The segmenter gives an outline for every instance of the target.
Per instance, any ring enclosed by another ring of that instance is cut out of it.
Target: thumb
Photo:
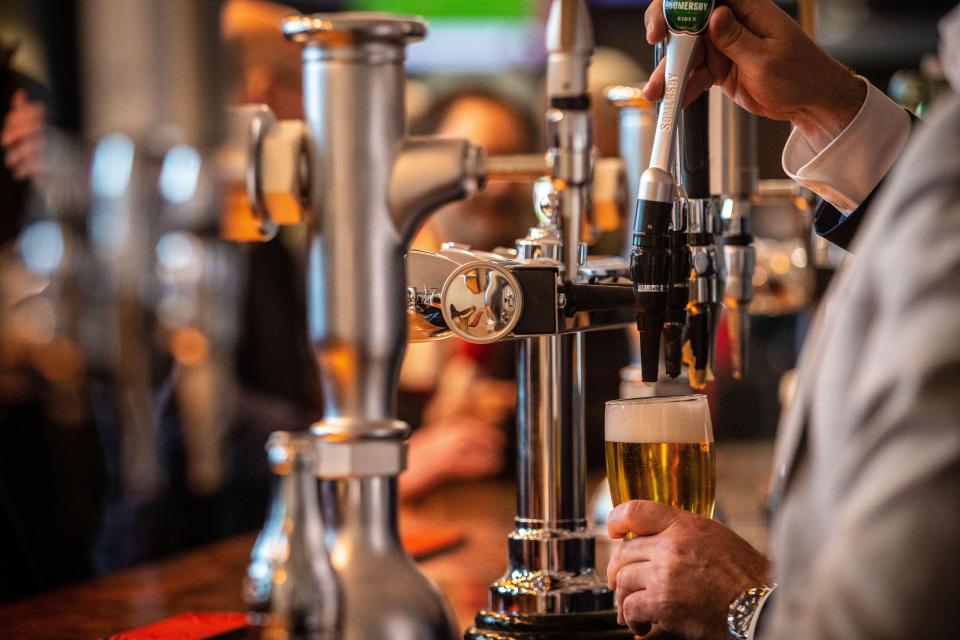
[[[728,6],[720,6],[713,12],[708,27],[708,37],[717,49],[736,63],[739,59],[760,53],[763,47],[763,41],[740,22]]]
[[[610,514],[607,525],[609,538],[618,539],[628,534],[639,536],[650,536],[658,534],[671,525],[681,512],[674,508],[660,503],[644,500],[633,500],[617,506]]]

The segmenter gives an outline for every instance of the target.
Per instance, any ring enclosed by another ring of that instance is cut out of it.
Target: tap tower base
[[[506,614],[489,611],[480,611],[475,618],[475,627],[469,629],[463,637],[467,640],[633,640],[634,634],[628,629],[617,624],[616,611],[566,614]]]

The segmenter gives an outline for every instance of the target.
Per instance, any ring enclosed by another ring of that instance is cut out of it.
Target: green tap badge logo
[[[714,1],[694,0],[664,0],[663,9],[666,22],[671,31],[684,33],[697,34],[703,31],[707,25],[714,6]]]

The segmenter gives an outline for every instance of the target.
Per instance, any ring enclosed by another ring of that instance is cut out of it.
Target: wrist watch
[[[734,599],[728,609],[727,620],[729,637],[735,640],[748,640],[748,635],[751,625],[760,605],[771,591],[777,586],[775,584],[771,586],[763,585],[747,589]]]

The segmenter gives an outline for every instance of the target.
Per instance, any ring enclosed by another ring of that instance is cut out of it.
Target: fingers
[[[618,581],[618,585],[615,590],[615,603],[620,624],[625,624],[628,617],[624,611],[624,602],[628,597],[637,592],[646,590],[646,585],[649,578],[649,573],[646,569],[646,565],[637,563],[624,566],[619,572]]]
[[[645,13],[644,20],[647,42],[652,45],[658,43],[666,37],[667,31],[666,23],[663,15],[662,0],[654,0],[648,7]]]
[[[714,77],[708,66],[701,66],[694,71],[688,80],[681,105],[684,109],[696,100],[703,92],[708,90],[714,83]]]
[[[45,145],[43,135],[35,135],[20,141],[6,149],[4,161],[16,180],[24,180],[36,174],[41,169]]]
[[[699,49],[696,57],[692,62],[692,70],[686,86],[682,104],[682,108],[686,108],[703,92],[727,76],[732,66],[730,60],[716,49],[709,41],[705,41],[706,46]],[[665,61],[661,60],[660,64],[656,68],[643,88],[643,97],[652,102],[662,99],[664,85]]]
[[[618,577],[622,568],[633,563],[641,563],[650,561],[650,555],[646,538],[634,538],[636,539],[622,541],[609,560],[607,569],[608,583],[610,589],[616,589],[618,585]]]
[[[764,50],[763,40],[740,22],[729,7],[721,6],[714,11],[709,22],[707,32],[709,39],[718,50],[728,57],[736,64],[750,56],[755,56]]]
[[[618,620],[622,624],[626,624],[634,634],[642,636],[650,632],[651,628],[650,620],[651,614],[645,591],[638,591],[626,597],[618,611]]]
[[[45,111],[42,105],[25,103],[13,108],[6,117],[0,143],[5,146],[13,144],[19,140],[39,132],[43,128],[45,120]]]
[[[678,509],[662,504],[644,500],[634,500],[620,505],[611,512],[607,525],[609,538],[618,539],[630,533],[640,536],[651,536],[661,532],[671,525],[681,513]]]
[[[664,86],[665,60],[662,59],[644,86],[642,92],[644,98],[651,102],[656,102],[662,98]]]

